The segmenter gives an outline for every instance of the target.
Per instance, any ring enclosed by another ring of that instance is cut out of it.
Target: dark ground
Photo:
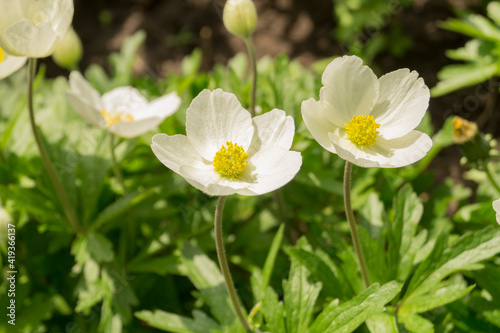
[[[106,66],[108,54],[119,49],[125,37],[140,29],[147,31],[146,45],[141,50],[135,68],[138,75],[147,74],[154,76],[163,76],[172,71],[179,72],[181,59],[196,47],[202,48],[204,55],[203,70],[209,70],[214,63],[225,63],[237,52],[246,50],[243,42],[226,31],[222,23],[223,0],[75,0],[74,26],[83,41],[85,53],[81,65],[83,71],[91,62]],[[283,53],[299,60],[306,66],[321,58],[343,54],[343,47],[331,37],[336,25],[333,14],[333,2],[329,0],[254,0],[260,17],[254,37],[258,57],[269,55],[273,56]],[[435,86],[437,82],[436,74],[445,65],[451,62],[445,55],[446,50],[462,46],[467,39],[457,34],[443,30],[436,26],[438,22],[454,16],[453,8],[470,8],[480,12],[480,0],[414,0],[412,7],[402,9],[387,21],[387,27],[394,21],[402,24],[404,33],[412,39],[414,46],[399,58],[386,54],[379,54],[374,61],[382,73],[405,67],[419,72],[429,87]],[[487,99],[481,97],[478,103],[473,104],[477,92],[474,87],[449,94],[443,97],[431,99],[429,111],[436,126],[440,127],[447,115],[460,113],[473,120],[478,119],[484,108]],[[460,182],[462,170],[459,165],[460,154],[457,147],[450,147],[442,151],[432,166],[441,178],[449,176]],[[486,132],[498,134],[497,121],[485,121],[481,128]],[[51,69],[58,74],[57,69],[49,64],[49,75]],[[468,111],[463,114],[464,106]]]

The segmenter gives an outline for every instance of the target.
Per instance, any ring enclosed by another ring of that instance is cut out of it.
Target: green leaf
[[[121,86],[126,86],[131,84],[133,66],[137,53],[138,49],[144,42],[146,38],[146,34],[143,30],[139,30],[133,35],[126,38],[121,48],[120,53],[114,53],[110,55],[109,60],[112,66],[114,76],[112,85],[109,89]]]
[[[200,311],[194,310],[193,313],[193,319],[175,314],[167,312],[161,310],[149,311],[144,310],[144,311],[135,312],[134,315],[139,319],[145,322],[150,326],[155,328],[169,332],[182,333],[206,333],[211,331],[209,330],[222,329],[216,322]]]
[[[443,305],[451,303],[469,293],[475,286],[469,286],[461,279],[453,279],[450,281],[446,281],[441,283],[428,293],[411,298],[408,299],[401,303],[398,313],[403,317],[404,317],[410,314],[416,314],[429,311]]]
[[[465,19],[461,20],[453,18],[441,23],[440,26],[441,28],[460,33],[471,37],[484,39],[486,40],[490,40],[494,42],[500,42],[500,29],[485,17],[477,14],[469,14]]]
[[[445,66],[438,74],[440,81],[436,86],[431,89],[431,97],[438,97],[462,88],[475,85],[485,81],[494,76],[497,72],[497,63],[473,63],[475,64],[453,65]]]
[[[500,229],[490,226],[482,230],[465,234],[452,244],[440,255],[442,244],[442,239],[437,241],[435,246],[435,250],[421,265],[412,279],[408,288],[408,297],[415,297],[423,294],[431,290],[449,275],[460,270],[489,258],[500,252]]]
[[[143,201],[148,198],[155,193],[156,193],[156,189],[150,189],[144,192],[135,192],[129,193],[115,201],[105,208],[97,217],[95,221],[92,225],[92,229],[96,230],[125,213],[129,211]]]
[[[270,248],[262,271],[258,269],[253,269],[251,281],[254,288],[254,295],[256,299],[261,300],[264,296],[266,294],[266,290],[269,284],[274,266],[281,244],[283,238],[284,230],[284,224],[281,224],[274,238]]]
[[[500,25],[500,3],[497,1],[493,1],[489,3],[486,8],[487,10],[487,16],[491,19],[498,25]]]
[[[412,314],[407,317],[401,318],[400,318],[404,324],[405,327],[409,332],[414,333],[434,333],[434,327],[433,323],[423,317],[416,314]]]
[[[202,298],[210,307],[211,311],[216,319],[221,323],[225,325],[232,325],[237,319],[235,315],[228,295],[223,277],[217,265],[196,246],[187,241],[183,243],[182,252],[182,258],[187,271],[187,276],[194,285],[200,292]]]
[[[373,315],[366,320],[366,324],[368,328],[371,333],[399,333],[396,319],[394,315],[384,312],[383,312]]]
[[[90,233],[85,235],[81,235],[76,238],[72,246],[71,250],[71,254],[75,256],[76,262],[83,265],[89,258],[91,258],[98,263],[109,262],[113,260],[114,256],[112,243],[104,236],[98,233],[94,233]]]
[[[182,275],[186,275],[187,271],[185,267],[177,256],[171,255],[162,257],[145,259],[140,261],[131,262],[128,267],[129,273],[155,273],[164,276],[168,274]]]
[[[290,248],[285,252],[292,258],[305,267],[310,273],[313,278],[321,283],[323,287],[323,290],[328,297],[345,299],[350,296],[346,292],[345,284],[342,283],[338,269],[333,270],[324,262],[322,258],[315,254],[300,248]]]
[[[266,321],[266,327],[269,332],[278,333],[287,333],[285,326],[284,315],[284,311],[282,302],[279,302],[277,295],[271,287],[268,287],[265,296],[262,301],[262,306],[261,311]]]
[[[393,281],[381,286],[377,283],[372,285],[362,293],[351,300],[338,306],[338,301],[331,302],[321,313],[312,324],[309,330],[310,333],[347,333],[352,332],[366,320],[373,315],[383,311],[385,305],[389,302],[398,294],[402,287],[402,283]]]
[[[306,268],[297,260],[292,257],[292,261],[289,278],[283,281],[284,302],[287,333],[305,333],[312,319],[314,305],[321,289],[321,283],[313,283],[310,278],[310,274]],[[296,246],[299,246],[304,243],[305,239],[301,239]]]

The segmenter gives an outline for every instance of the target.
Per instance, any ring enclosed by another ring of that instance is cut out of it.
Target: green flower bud
[[[63,39],[58,45],[52,55],[54,62],[61,67],[67,69],[75,69],[82,57],[83,53],[83,48],[81,40],[72,27],[71,27]]]
[[[257,21],[257,13],[253,1],[249,0],[228,0],[224,8],[223,15],[223,21],[227,30],[234,35],[244,38],[250,37],[255,29]]]

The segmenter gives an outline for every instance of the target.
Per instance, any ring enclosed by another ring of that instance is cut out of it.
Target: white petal
[[[181,166],[191,166],[196,168],[205,169],[209,167],[203,160],[193,147],[185,135],[179,135],[169,136],[165,134],[157,134],[153,136],[151,147],[156,157],[167,167],[173,171],[183,176],[180,172]]]
[[[253,122],[255,130],[252,142],[248,151],[249,157],[253,156],[256,152],[269,146],[278,146],[284,149],[289,150],[292,144],[295,130],[294,122],[292,117],[286,115],[284,111],[276,109],[271,110],[271,111],[259,116],[253,118]]]
[[[147,110],[148,104],[147,100],[142,96],[138,90],[132,87],[125,86],[127,87],[119,87],[114,89],[109,92],[105,93],[102,97],[102,106],[106,111],[111,112],[118,112],[122,113],[131,114],[133,110]]]
[[[321,146],[332,153],[336,153],[335,147],[332,141],[329,137],[329,133],[335,132],[338,128],[337,126],[332,123],[326,115],[321,103],[311,98],[309,100],[303,101],[301,106],[302,114],[303,119],[307,127],[314,138]]]
[[[44,22],[36,24],[31,20],[27,19],[22,19],[9,26],[5,31],[3,36],[6,42],[6,51],[13,55],[20,56],[24,56],[36,58],[41,58],[46,57],[52,54],[56,45],[62,38],[56,34],[49,24]]]
[[[432,146],[432,141],[428,135],[418,131],[413,131],[400,138],[388,140],[378,136],[376,145],[360,149],[355,145],[344,135],[338,132],[334,134],[330,134],[330,138],[334,141],[338,155],[342,158],[362,167],[372,167],[391,168],[402,167],[413,163],[419,160],[425,156]]]
[[[410,73],[409,69],[399,69],[383,76],[379,79],[380,87],[379,99],[372,112],[377,123],[382,124],[379,129],[380,135],[387,139],[397,138],[408,133],[418,125],[423,117],[428,107],[430,97],[430,93],[422,78],[418,78],[418,73],[414,71]]]
[[[154,116],[162,120],[176,112],[179,107],[181,103],[181,98],[174,92],[156,99],[149,103],[147,111],[143,113],[149,117]]]
[[[129,122],[125,121],[122,122],[120,121],[110,126],[108,129],[110,132],[124,138],[131,138],[136,137],[156,128],[164,120],[156,117],[150,117],[152,118],[147,118]]]
[[[0,79],[1,79],[5,78],[13,73],[19,69],[26,63],[27,59],[27,57],[19,57],[8,55],[8,54],[4,52],[4,59],[0,64]]]
[[[25,18],[25,16],[21,5],[21,1],[4,0],[0,0],[0,37],[3,31],[10,25],[14,22]],[[2,47],[3,42],[0,47]]]
[[[100,110],[95,107],[94,105],[90,104],[87,100],[82,98],[82,96],[70,90],[66,92],[66,98],[74,111],[90,124],[102,128],[106,128],[106,124],[103,118],[99,112]]]
[[[327,67],[324,72],[322,78],[322,82],[324,86],[320,91],[320,100],[330,121],[340,127],[342,127],[351,120],[354,115],[369,115],[378,97],[379,84],[376,76],[370,68],[363,65],[362,60],[355,56],[345,56],[343,57],[334,59]]]
[[[211,161],[220,147],[230,141],[241,146],[247,151],[251,142],[254,130],[249,112],[242,107],[234,94],[224,92],[220,89],[217,89],[212,92],[205,89],[193,100],[187,111],[186,120],[186,133],[194,148],[206,159]]]
[[[496,214],[496,219],[499,224],[500,224],[500,199],[496,199],[498,200],[493,201],[492,205],[494,210],[495,210]]]
[[[302,159],[300,152],[290,151],[277,146],[270,146],[256,153],[249,161],[248,169],[252,172],[250,173],[245,172],[244,177],[239,177],[243,180],[247,180],[250,184],[247,188],[239,190],[237,193],[243,195],[258,195],[270,192],[283,186],[293,179],[301,167]]]
[[[91,105],[96,109],[100,111],[102,108],[101,97],[98,91],[93,88],[90,84],[80,73],[76,71],[72,71],[69,77],[69,81],[72,93],[84,101]]]
[[[428,135],[418,131],[414,130],[404,136],[396,139],[386,140],[383,138],[378,138],[378,143],[374,146],[376,150],[381,146],[381,153],[387,157],[387,161],[380,167],[389,168],[402,167],[416,162],[423,158],[431,148],[433,143],[431,139]],[[385,150],[389,153],[384,153]]]
[[[237,193],[238,190],[248,187],[250,184],[244,181],[237,179],[228,179],[221,176],[215,171],[214,172],[212,165],[208,168],[203,169],[190,166],[181,166],[181,170],[180,174],[192,185],[206,194],[214,196],[225,196]]]

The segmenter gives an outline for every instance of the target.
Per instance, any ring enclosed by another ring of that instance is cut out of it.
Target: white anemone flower
[[[73,17],[74,9],[73,0],[0,0],[0,46],[7,52],[15,56],[25,56],[33,58],[42,58],[51,55],[57,45],[64,37],[70,26]]]
[[[187,111],[186,122],[186,135],[174,135],[158,134],[153,137],[152,149],[157,158],[166,166],[184,178],[193,186],[209,195],[216,196],[224,196],[236,193],[249,196],[264,194],[284,186],[293,178],[300,168],[303,161],[299,152],[290,151],[294,134],[294,121],[281,110],[275,109],[252,119],[248,111],[243,108],[234,94],[224,92],[220,88],[213,91],[204,90],[193,100]]]
[[[354,164],[363,167],[373,167],[392,168],[406,166],[419,160],[425,156],[432,146],[432,141],[429,136],[413,129],[419,124],[427,109],[430,97],[429,89],[415,71],[411,72],[407,69],[400,69],[377,78],[371,69],[363,64],[361,59],[355,56],[345,56],[334,60],[327,66],[322,77],[323,86],[320,91],[320,100],[316,101],[312,98],[302,103],[302,115],[308,129],[319,144],[327,150]]]
[[[1,48],[0,49],[0,80],[7,77],[22,67],[27,61],[27,57],[18,57],[10,55]]]
[[[73,71],[69,76],[70,90],[66,92],[66,96],[69,102],[75,111],[90,124],[107,130],[116,135],[125,138],[130,138],[135,137],[155,128],[162,123],[165,118],[171,115],[177,110],[180,105],[181,101],[178,95],[174,92],[161,97],[149,102],[140,94],[138,90],[132,87],[118,87],[106,93],[101,96],[79,72]]]
[[[500,224],[500,199],[496,199],[498,200],[493,201],[492,205],[494,210],[495,210],[496,214],[496,219],[499,224]]]

